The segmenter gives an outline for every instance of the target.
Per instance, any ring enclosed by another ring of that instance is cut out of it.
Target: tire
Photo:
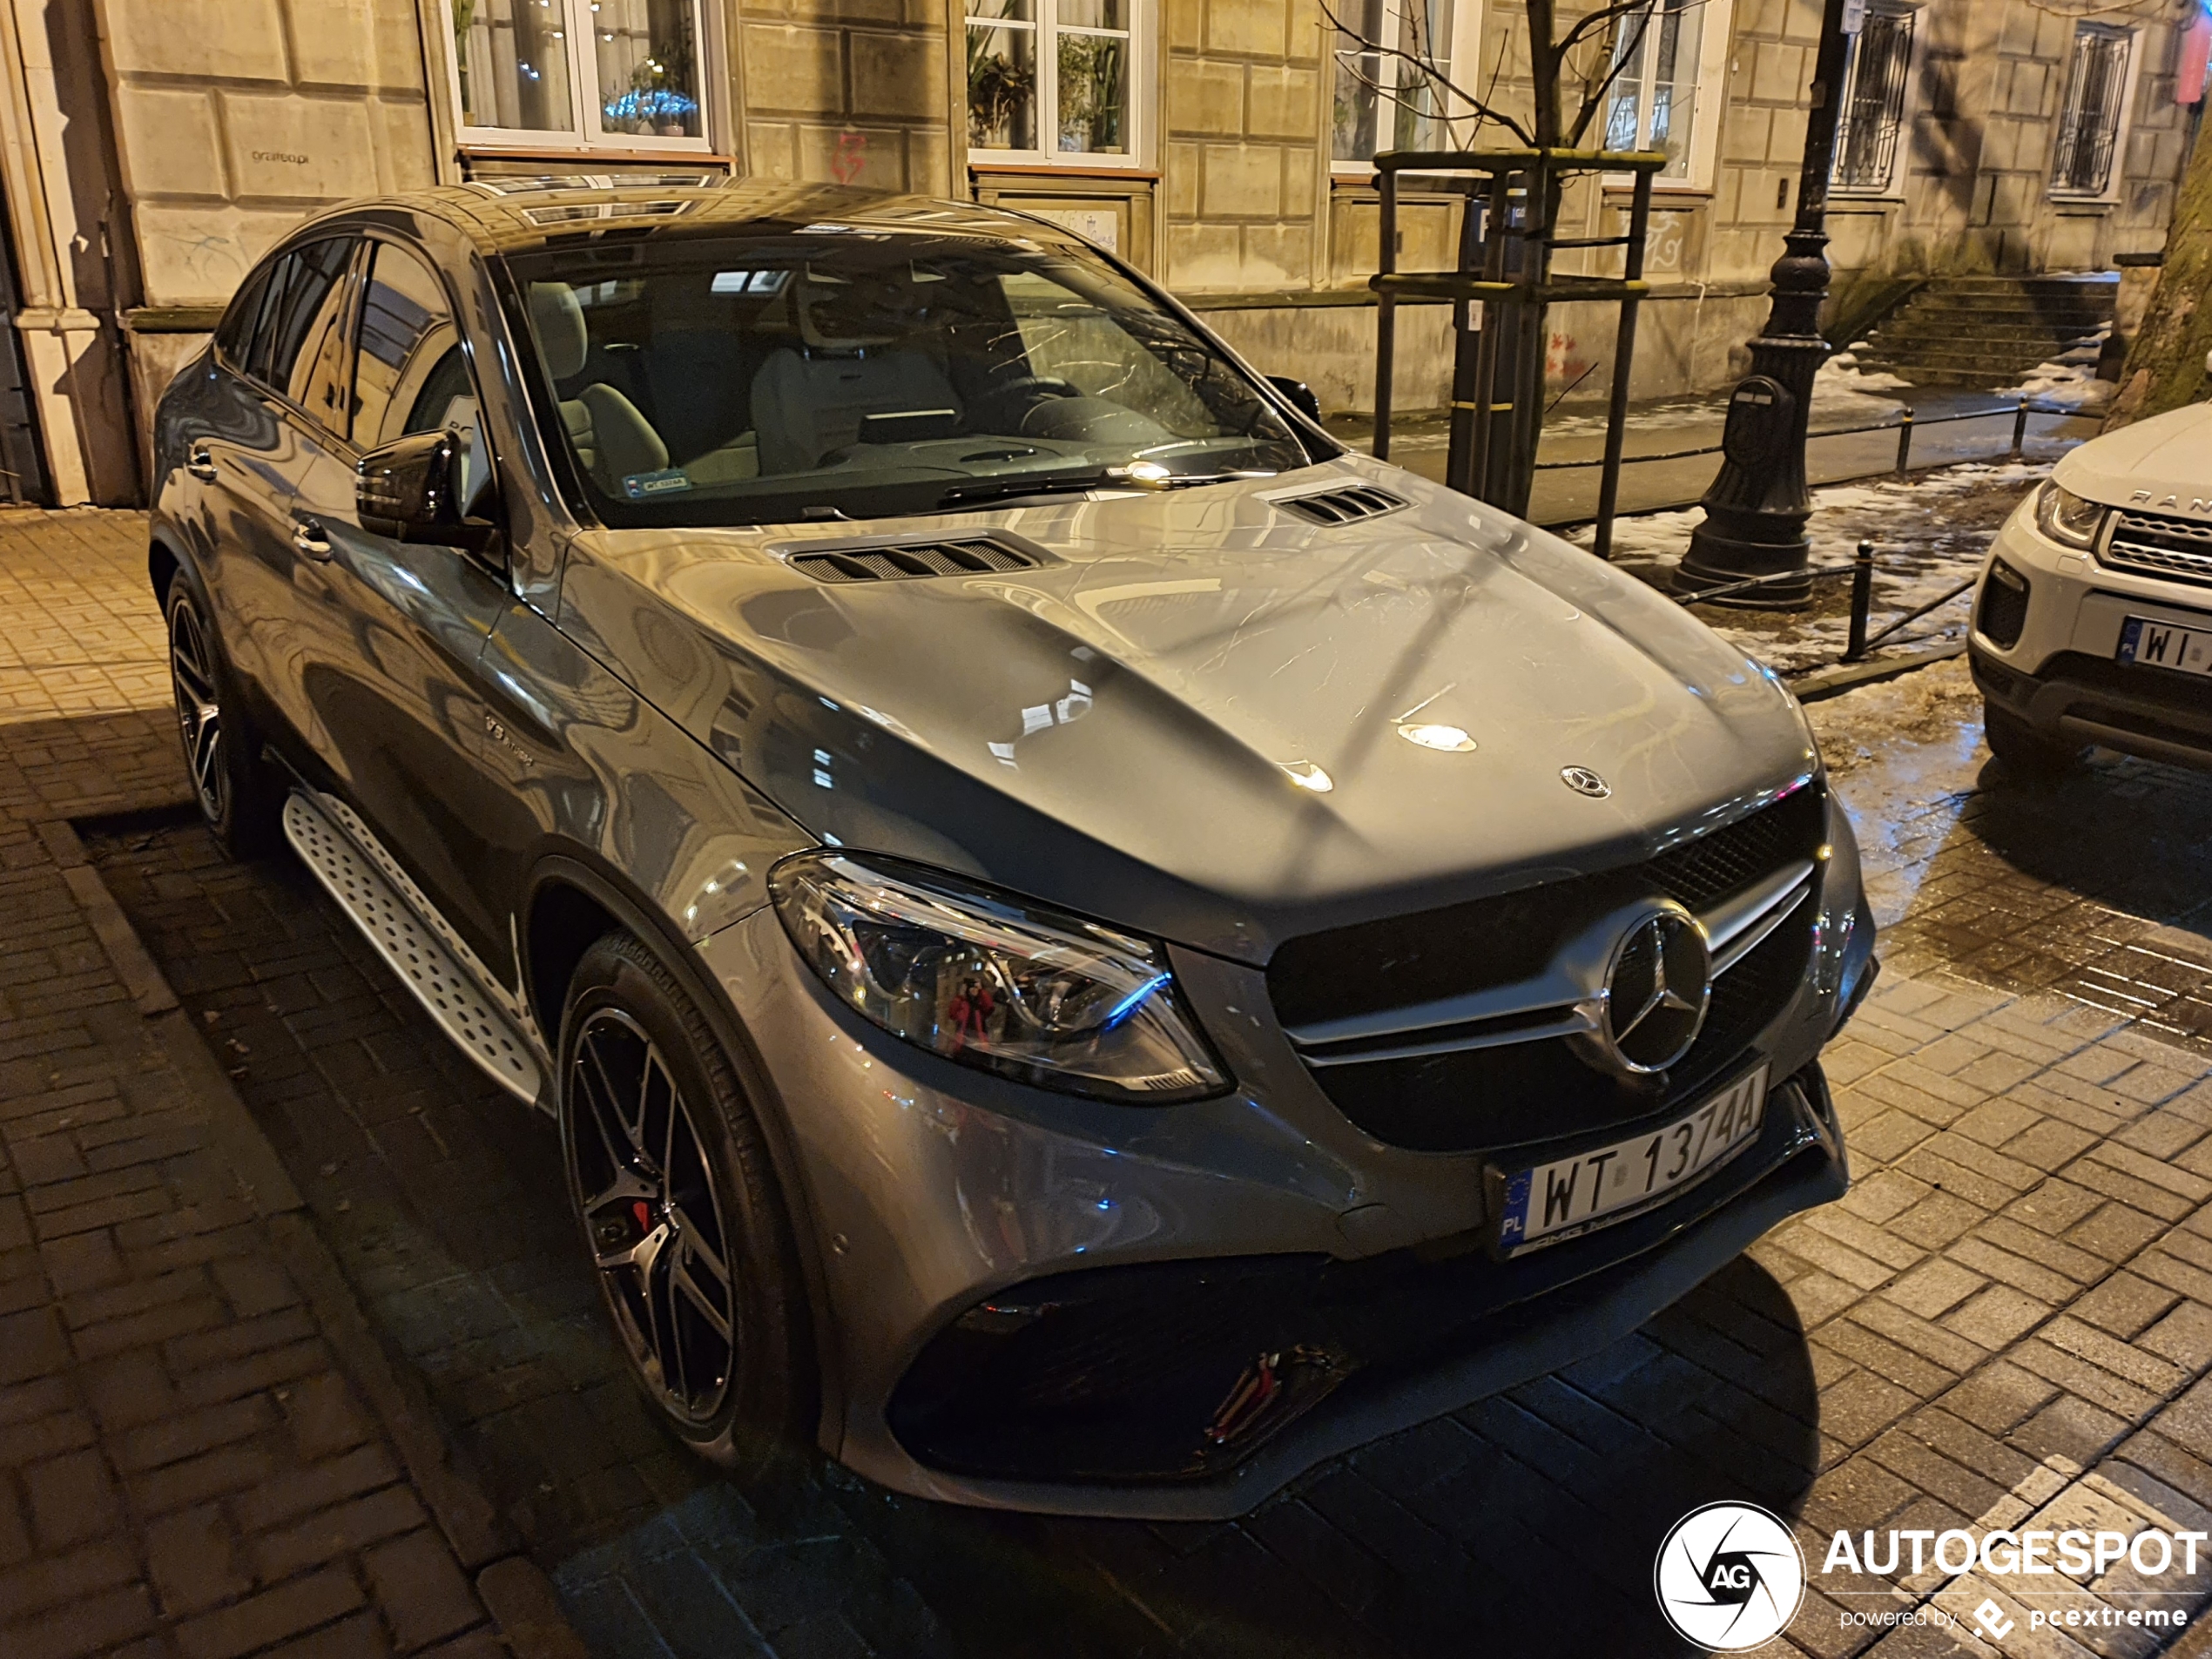
[[[666,968],[634,936],[613,932],[587,950],[569,985],[559,1052],[559,1116],[571,1207],[633,1378],[666,1427],[702,1457],[757,1480],[792,1467],[791,1455],[807,1433],[816,1396],[804,1299],[789,1221],[761,1130],[733,1068],[703,1015]]]
[[[172,680],[185,763],[202,817],[223,848],[233,858],[249,858],[270,850],[278,842],[286,789],[275,769],[261,758],[262,736],[244,707],[214,624],[212,610],[190,567],[180,566],[164,597]]]
[[[1993,755],[2013,774],[2028,782],[2053,782],[2082,767],[2086,745],[2071,745],[2043,737],[2019,716],[1985,701],[1985,739]]]

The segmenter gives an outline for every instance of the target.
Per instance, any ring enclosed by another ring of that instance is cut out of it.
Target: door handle
[[[184,469],[196,479],[207,482],[216,482],[218,475],[216,468],[209,452],[204,444],[192,447]]]
[[[322,525],[318,519],[308,517],[296,520],[292,537],[293,545],[300,553],[312,560],[327,561],[332,556],[332,549]]]

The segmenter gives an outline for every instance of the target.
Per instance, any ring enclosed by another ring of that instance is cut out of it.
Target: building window
[[[1613,65],[1615,73],[1606,114],[1605,148],[1615,151],[1659,151],[1670,158],[1659,178],[1686,180],[1691,177],[1691,144],[1695,123],[1704,9],[1702,0],[1657,0],[1647,9],[1624,16],[1615,24]]]
[[[1339,13],[1352,30],[1339,34],[1332,128],[1332,158],[1339,162],[1367,163],[1380,151],[1449,148],[1471,140],[1464,132],[1454,138],[1449,95],[1439,80],[1452,80],[1455,39],[1480,39],[1475,17],[1460,18],[1455,0],[1348,0]]]
[[[2075,30],[2054,149],[2050,188],[2056,193],[2096,196],[2107,192],[2121,123],[2133,33],[2095,24],[2080,24]]]
[[[449,0],[462,141],[583,148],[706,148],[699,0]]]
[[[1912,12],[1868,11],[1858,34],[1852,38],[1835,145],[1831,180],[1838,190],[1879,193],[1890,188],[1893,179],[1912,51],[1914,17]]]
[[[970,151],[981,158],[1115,165],[1134,164],[1139,154],[1133,88],[1143,84],[1137,57],[1142,37],[1132,21],[1142,0],[970,0],[967,12],[966,60]]]

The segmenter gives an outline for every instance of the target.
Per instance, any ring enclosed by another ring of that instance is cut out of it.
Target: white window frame
[[[2104,188],[2095,192],[2080,191],[2059,185],[2051,180],[2049,160],[2043,170],[2047,199],[2058,205],[2092,205],[2116,203],[2121,197],[2142,64],[2145,57],[2144,31],[2141,27],[2109,26],[2105,32],[2126,37],[2127,64],[2122,78],[2112,149]],[[2064,116],[2074,54],[2074,42],[2085,26],[2094,26],[2100,19],[2078,20],[2074,34],[2068,37],[2066,55],[2057,77],[2058,103],[2049,125],[2054,146]]]
[[[1692,113],[1692,129],[1687,170],[1681,177],[1653,176],[1652,185],[1655,196],[1674,192],[1706,195],[1713,192],[1720,128],[1726,113],[1734,0],[1705,0],[1696,8],[1702,16]],[[1602,105],[1594,118],[1597,144],[1603,142],[1607,112]],[[1607,174],[1607,185],[1626,187],[1633,183],[1632,174]]]
[[[1846,185],[1834,176],[1843,157],[1841,114],[1839,111],[1838,140],[1831,158],[1830,192],[1831,197],[1857,200],[1898,199],[1902,195],[1901,183],[1912,124],[1913,71],[1923,44],[1919,4],[1893,2],[1868,7],[1865,22],[1871,23],[1877,15],[1905,21],[1912,28],[1895,136],[1886,176],[1878,182]],[[1846,110],[1857,86],[1862,60],[1860,52],[1865,24],[1859,31],[1850,37],[1844,85],[1844,104]]]
[[[471,125],[462,102],[461,81],[462,46],[455,34],[453,0],[439,0],[445,31],[447,75],[458,145],[471,151],[572,151],[579,154],[695,152],[705,158],[715,154],[720,122],[718,96],[724,57],[719,26],[719,6],[705,0],[684,0],[691,7],[699,58],[698,68],[700,137],[693,138],[608,132],[600,125],[606,95],[598,84],[597,54],[591,45],[593,0],[551,0],[565,17],[571,127],[566,131]]]
[[[1127,140],[1122,153],[1059,150],[1057,42],[1060,32],[1113,36],[1122,32],[1059,23],[1059,0],[1035,0],[1035,17],[1026,21],[976,17],[962,6],[959,63],[964,64],[971,24],[1035,34],[1037,84],[1034,98],[1037,133],[1046,142],[1033,149],[989,148],[969,143],[967,152],[970,162],[986,166],[1058,171],[1146,171],[1152,153],[1154,87],[1158,61],[1157,37],[1159,0],[1128,0]],[[966,119],[967,93],[963,78],[960,106]]]
[[[1451,9],[1453,51],[1447,61],[1453,80],[1459,87],[1480,92],[1487,71],[1481,70],[1485,0],[1453,0]],[[1347,49],[1324,20],[1330,44],[1322,81],[1324,138],[1332,175],[1367,178],[1373,175],[1372,158],[1339,158],[1334,155],[1334,96],[1342,66],[1339,53]],[[1402,39],[1409,13],[1406,0],[1386,0],[1392,38],[1383,44],[1395,47]],[[1443,118],[1448,125],[1472,120],[1475,111],[1467,100],[1447,92]],[[1477,71],[1470,79],[1460,42],[1473,42]],[[1393,72],[1392,86],[1399,85],[1396,72],[1408,68],[1401,58],[1386,58],[1384,66]],[[1386,102],[1378,108],[1379,125],[1396,107]],[[1489,135],[1497,142],[1514,142],[1501,128],[1498,135]]]

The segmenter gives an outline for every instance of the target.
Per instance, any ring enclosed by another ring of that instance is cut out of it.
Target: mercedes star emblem
[[[1578,765],[1571,765],[1561,769],[1561,777],[1568,786],[1581,794],[1593,799],[1604,799],[1611,793],[1610,786],[1602,777],[1588,768]]]
[[[1681,1059],[1696,1042],[1705,1019],[1710,998],[1710,956],[1706,937],[1697,921],[1679,905],[1665,901],[1630,924],[1615,946],[1608,974],[1598,1038],[1606,1059],[1615,1068],[1633,1076],[1660,1072]]]

